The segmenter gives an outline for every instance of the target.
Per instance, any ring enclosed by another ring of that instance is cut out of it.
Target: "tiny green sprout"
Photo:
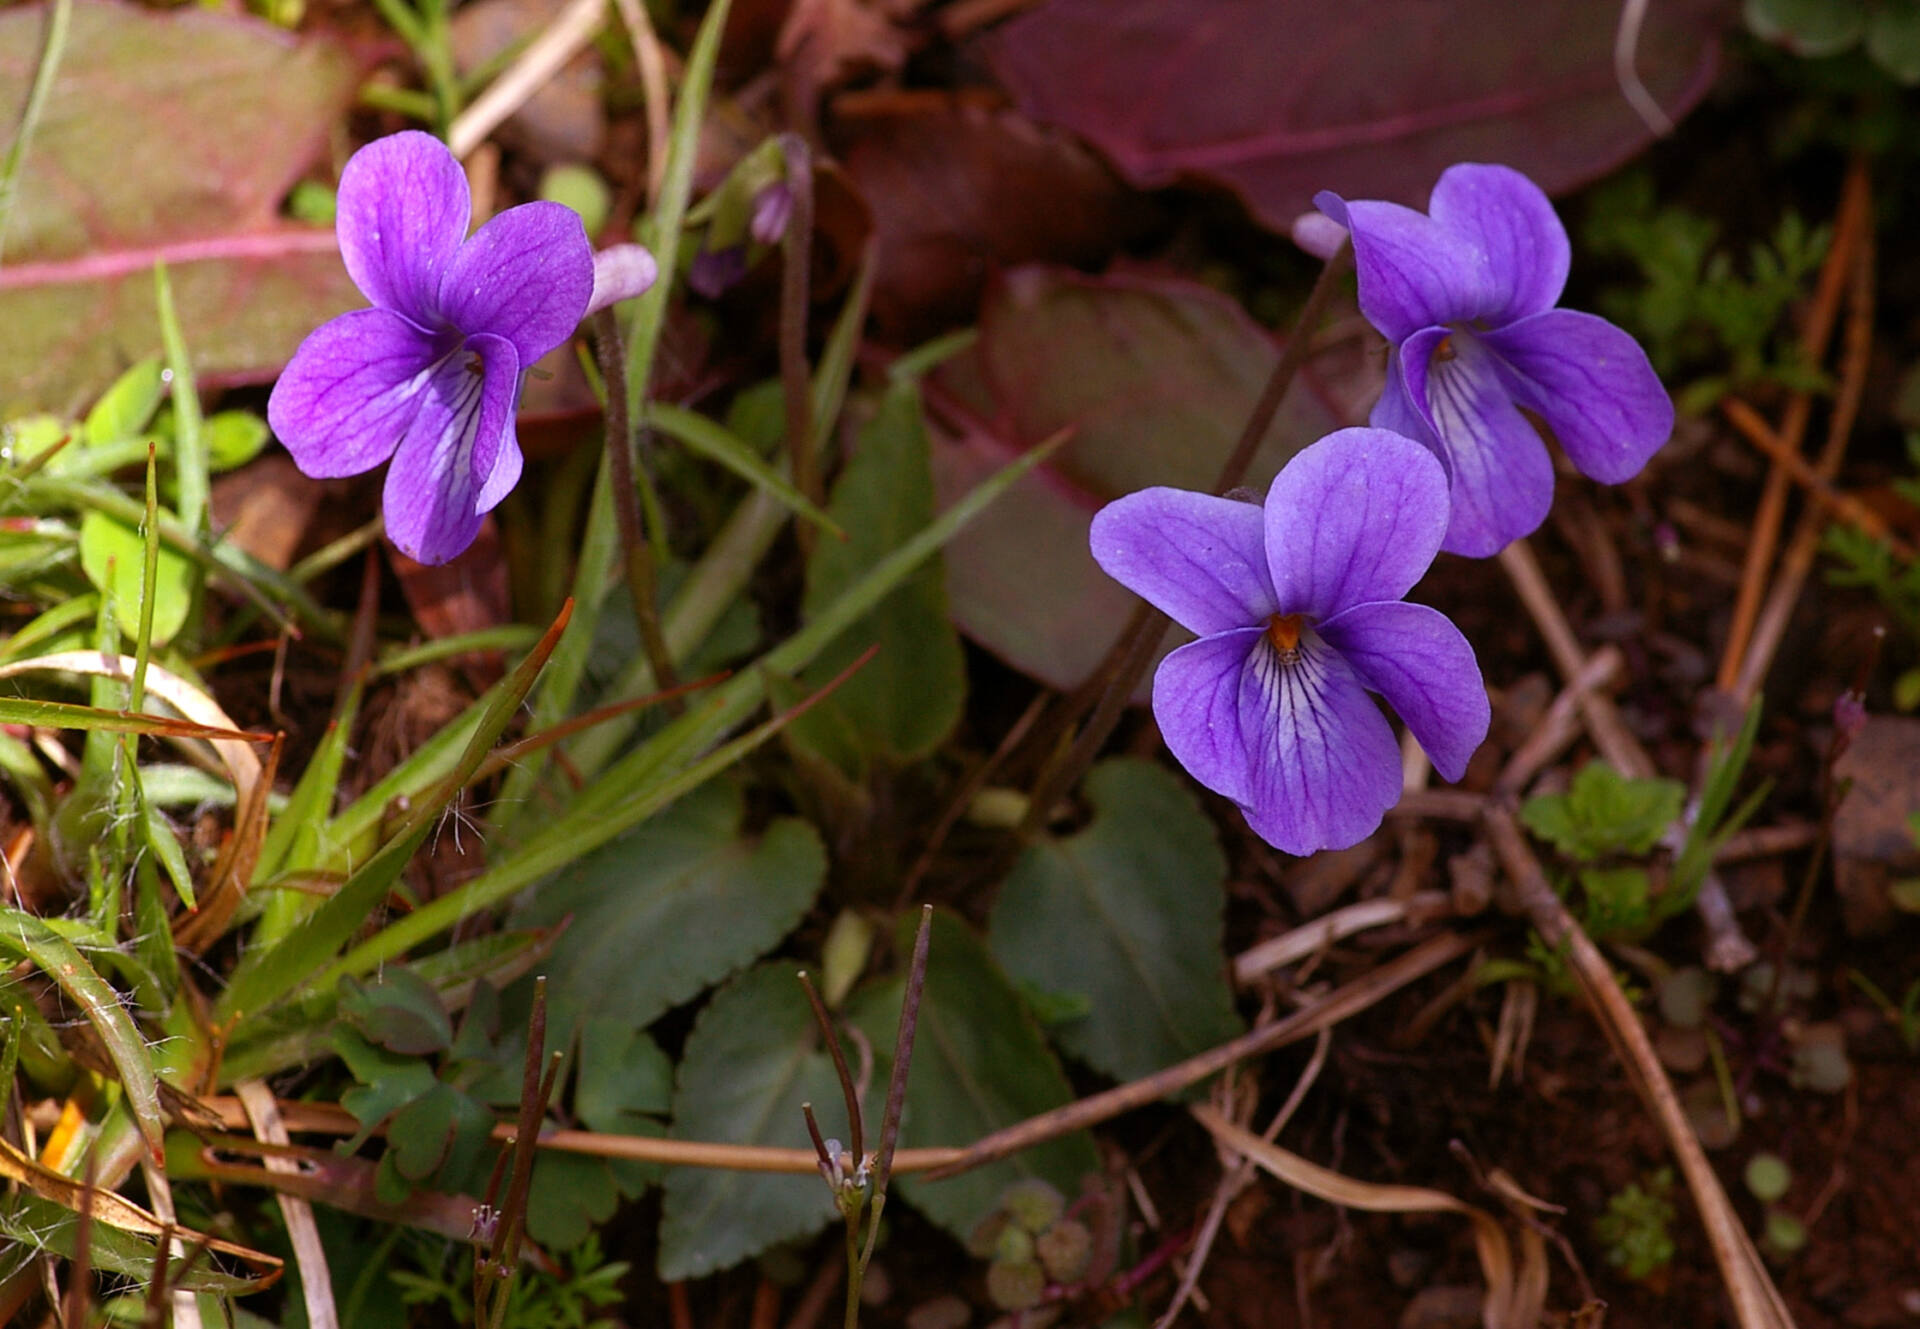
[[[1761,1152],[1750,1157],[1744,1171],[1744,1180],[1748,1189],[1762,1204],[1772,1205],[1785,1196],[1791,1184],[1792,1173],[1785,1161],[1773,1153]]]
[[[1635,1281],[1645,1280],[1669,1265],[1676,1250],[1670,1231],[1676,1213],[1672,1202],[1673,1176],[1671,1168],[1663,1168],[1625,1187],[1610,1198],[1606,1211],[1595,1223],[1595,1235],[1606,1247],[1607,1261]]]

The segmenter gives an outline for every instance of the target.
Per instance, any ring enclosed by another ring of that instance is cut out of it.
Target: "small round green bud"
[[[596,234],[605,223],[611,207],[612,198],[609,186],[595,169],[588,165],[563,163],[550,166],[542,176],[538,193],[543,200],[561,203],[575,211],[580,217],[589,236]]]
[[[1052,1226],[1064,1212],[1065,1204],[1060,1192],[1044,1180],[1029,1178],[1009,1186],[1002,1196],[1002,1206],[1014,1223],[1028,1232],[1037,1234]]]
[[[1034,1238],[1024,1229],[1010,1223],[1001,1230],[993,1252],[994,1258],[999,1261],[1026,1262],[1034,1259]]]
[[[1040,1265],[1033,1260],[1017,1261],[996,1260],[987,1270],[987,1289],[989,1297],[997,1308],[1008,1311],[1025,1310],[1038,1304],[1046,1286],[1046,1276]]]
[[[1764,1204],[1770,1205],[1784,1197],[1791,1185],[1791,1172],[1784,1160],[1772,1153],[1762,1152],[1754,1155],[1748,1162],[1744,1171],[1745,1184],[1751,1193]]]

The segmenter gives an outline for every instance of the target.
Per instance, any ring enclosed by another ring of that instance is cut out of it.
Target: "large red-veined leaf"
[[[157,259],[167,262],[181,324],[199,374],[216,382],[270,376],[317,323],[361,301],[348,281],[329,231],[280,221],[276,209],[289,187],[319,154],[353,94],[356,69],[344,50],[322,39],[296,39],[258,20],[191,7],[160,12],[95,0],[77,0],[59,74],[26,156],[0,268],[0,410],[77,410],[131,361],[160,351],[151,273]],[[46,8],[23,6],[0,11],[0,106],[19,108],[39,62]],[[0,151],[17,130],[9,112]]]
[[[1283,231],[1321,189],[1421,206],[1440,171],[1457,161],[1500,161],[1527,172],[1552,194],[1600,176],[1647,145],[1653,134],[1620,91],[1611,57],[1620,5],[1589,0],[1367,0],[1358,4],[1327,4],[1314,0],[1051,0],[1002,27],[987,47],[994,70],[1031,116],[1075,130],[1101,149],[1136,184],[1158,187],[1186,175],[1216,181],[1238,192],[1262,223]],[[1681,115],[1703,96],[1716,69],[1719,31],[1729,6],[1717,0],[1669,0],[1649,7],[1635,62],[1643,83],[1671,117]]]
[[[1087,548],[1092,514],[1114,497],[1152,484],[1209,490],[1277,361],[1278,344],[1230,299],[1208,288],[1171,279],[1131,275],[1096,277],[1036,265],[1014,270],[988,289],[977,346],[941,370],[930,400],[967,426],[934,450],[935,479],[945,503],[1023,450],[1070,426],[1076,431],[1054,460],[1016,484],[946,548],[951,610],[964,632],[1014,666],[1059,688],[1080,682],[1120,631],[1138,600],[1099,571]],[[1335,427],[1363,422],[1382,372],[1351,342],[1309,364],[1296,381],[1245,482],[1261,492],[1290,455]]]

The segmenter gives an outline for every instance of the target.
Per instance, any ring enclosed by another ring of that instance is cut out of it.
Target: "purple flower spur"
[[[339,188],[337,238],[348,273],[373,307],[331,319],[304,339],[270,396],[268,420],[303,472],[318,479],[354,475],[392,460],[383,491],[387,533],[399,550],[424,563],[444,563],[468,548],[483,518],[518,482],[523,464],[513,421],[525,369],[571,336],[595,292],[595,259],[578,215],[558,203],[532,202],[503,211],[467,238],[471,201],[462,169],[446,147],[428,134],[410,130],[367,144],[346,165]]]
[[[1370,834],[1402,794],[1402,766],[1393,732],[1369,690],[1385,697],[1446,779],[1457,780],[1489,729],[1490,707],[1472,647],[1438,610],[1402,601],[1433,560],[1448,524],[1447,477],[1430,451],[1405,437],[1376,428],[1337,431],[1297,454],[1272,484],[1263,506],[1171,488],[1141,490],[1105,506],[1091,524],[1091,553],[1105,571],[1200,638],[1168,654],[1154,678],[1153,709],[1170,751],[1200,783],[1238,803],[1255,831],[1277,848],[1296,855],[1353,845]]]
[[[1547,452],[1525,409],[1542,419],[1580,472],[1605,483],[1619,483],[1636,475],[1672,432],[1674,407],[1641,348],[1628,334],[1597,316],[1556,308],[1570,266],[1568,236],[1543,192],[1518,171],[1495,165],[1461,164],[1445,170],[1432,193],[1427,215],[1387,201],[1346,201],[1328,192],[1315,197],[1320,210],[1352,234],[1361,310],[1391,345],[1387,386],[1369,421],[1425,443],[1448,468],[1452,514],[1442,548],[1470,556],[1488,556],[1540,526],[1551,504],[1554,472]]]

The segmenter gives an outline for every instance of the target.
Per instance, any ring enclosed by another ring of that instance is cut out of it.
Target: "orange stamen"
[[[1436,346],[1432,355],[1431,363],[1445,363],[1455,358],[1457,353],[1451,342],[1451,335],[1447,334]]]
[[[1301,628],[1304,616],[1299,614],[1275,614],[1270,617],[1266,629],[1267,639],[1284,658],[1291,658],[1298,648]]]

